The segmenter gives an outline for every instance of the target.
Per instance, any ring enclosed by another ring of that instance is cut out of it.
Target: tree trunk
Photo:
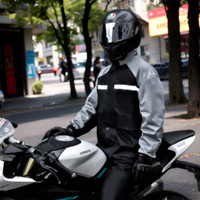
[[[166,0],[165,3],[168,21],[168,27],[169,47],[169,90],[170,98],[169,103],[174,104],[178,104],[186,102],[186,99],[183,91],[182,76],[181,72],[180,43],[179,21],[179,14],[180,0]]]
[[[188,67],[189,73],[189,96],[188,109],[188,113],[187,113],[189,118],[198,117],[200,116],[200,75],[199,46],[199,38],[200,34],[199,27],[199,4],[198,6],[199,2],[198,0],[188,0],[189,10],[188,14],[189,24],[189,69]]]
[[[60,7],[62,16],[63,26],[63,34],[64,42],[63,49],[66,55],[68,67],[68,72],[70,84],[71,98],[76,98],[78,97],[77,94],[75,87],[74,81],[74,77],[72,71],[72,67],[71,52],[69,46],[69,42],[67,26],[67,18],[65,14],[63,0],[59,0]]]
[[[90,82],[90,69],[92,65],[92,39],[89,35],[88,25],[89,17],[90,12],[92,4],[95,3],[96,0],[92,0],[90,3],[90,0],[86,0],[85,2],[85,6],[84,15],[82,20],[83,28],[83,34],[86,47],[87,57],[86,66],[85,66],[86,68],[84,76],[84,80],[85,88],[86,95],[89,95],[90,91],[91,93]]]

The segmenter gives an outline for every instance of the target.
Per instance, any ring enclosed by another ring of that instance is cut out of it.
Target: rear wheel
[[[175,192],[171,191],[160,191],[149,195],[144,199],[147,200],[187,200],[189,199],[184,196]]]

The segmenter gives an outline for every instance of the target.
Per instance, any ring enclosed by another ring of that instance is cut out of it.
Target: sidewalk
[[[30,110],[37,109],[41,109],[54,106],[58,106],[64,104],[78,103],[78,102],[82,101],[84,102],[86,94],[85,96],[84,86],[81,80],[76,80],[75,85],[76,83],[76,86],[77,94],[79,98],[75,100],[69,100],[70,96],[69,82],[65,83],[60,83],[57,77],[50,76],[48,73],[47,76],[42,77],[42,81],[44,85],[43,87],[42,94],[38,95],[29,95],[22,97],[9,98],[5,100],[5,102],[2,107],[0,111],[0,113],[6,114],[10,114],[14,113],[23,112]]]
[[[1,110],[0,113],[9,114],[21,112],[24,112],[30,110],[37,109],[41,109],[49,107],[56,106],[64,104],[75,103],[82,101],[84,101],[83,95],[84,94],[78,95],[83,97],[75,100],[69,100],[70,94],[68,93],[60,93],[62,94],[46,95],[45,94],[39,95],[31,95],[23,97],[19,97],[7,99],[3,105]]]

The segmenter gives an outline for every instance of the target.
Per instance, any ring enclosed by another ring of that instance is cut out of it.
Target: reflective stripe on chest
[[[138,93],[139,89],[138,87],[133,85],[119,84],[114,84],[114,89],[118,90],[122,90],[137,91]],[[98,90],[107,90],[108,89],[108,85],[98,85]]]

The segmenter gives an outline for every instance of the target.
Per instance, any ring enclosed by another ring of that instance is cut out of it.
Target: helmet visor
[[[126,23],[108,23],[100,25],[99,28],[98,32],[99,42],[105,44],[114,43],[125,40],[131,38],[135,36],[135,22],[130,22]]]

